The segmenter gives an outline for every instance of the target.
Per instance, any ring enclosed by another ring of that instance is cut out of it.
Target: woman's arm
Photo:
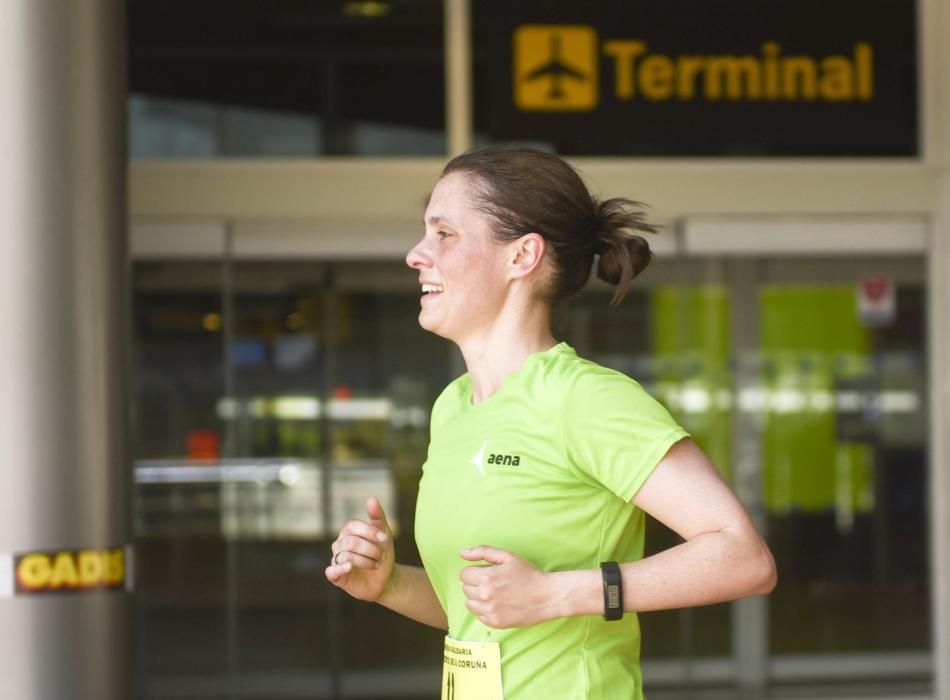
[[[374,497],[367,500],[366,509],[370,521],[352,520],[343,527],[331,547],[333,561],[325,570],[326,578],[355,598],[371,602],[377,602],[409,618],[440,629],[448,629],[446,615],[423,569],[395,563],[391,529],[379,500]]]
[[[376,602],[411,619],[436,628],[444,630],[448,629],[447,617],[424,570],[418,567],[396,564],[388,585]]]
[[[641,560],[621,565],[625,611],[644,611],[676,608],[728,601],[747,596],[767,594],[773,590],[777,581],[776,568],[771,554],[744,509],[705,454],[688,438],[673,446],[634,498],[634,503],[679,534],[686,542]],[[602,578],[599,569],[586,572],[559,572],[555,587],[561,596],[565,615],[603,613]]]
[[[682,536],[686,542],[639,561],[621,563],[625,611],[643,611],[676,608],[720,602],[771,592],[777,581],[774,560],[746,512],[710,461],[690,438],[674,444],[634,498],[634,503]],[[472,561],[484,560],[496,566],[465,568],[461,575],[470,608],[488,625],[502,627],[534,624],[558,617],[603,613],[603,578],[599,569],[543,573],[513,554],[489,547],[476,547],[461,556]]]

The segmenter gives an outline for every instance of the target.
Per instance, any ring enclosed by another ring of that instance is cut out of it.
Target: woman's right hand
[[[328,580],[355,598],[371,602],[378,600],[392,580],[395,564],[392,533],[381,505],[375,496],[366,501],[366,509],[369,521],[351,520],[342,529],[331,547],[332,561],[325,571]]]

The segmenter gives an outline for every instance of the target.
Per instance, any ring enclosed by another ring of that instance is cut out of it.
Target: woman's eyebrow
[[[431,226],[435,226],[439,224],[444,224],[452,228],[458,228],[458,226],[452,221],[446,218],[437,215],[435,216],[431,216],[424,220],[424,222]]]

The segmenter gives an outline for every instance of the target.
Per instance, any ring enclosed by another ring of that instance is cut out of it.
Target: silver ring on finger
[[[339,556],[344,552],[341,550],[335,554],[333,558],[333,563],[338,566],[341,562],[339,560]]]

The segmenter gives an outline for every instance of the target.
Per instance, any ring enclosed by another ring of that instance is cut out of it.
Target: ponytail
[[[600,202],[594,199],[596,224],[594,232],[595,242],[594,250],[597,256],[597,277],[617,287],[609,304],[616,305],[624,298],[633,279],[645,269],[653,257],[648,241],[638,233],[657,234],[658,228],[646,221],[642,203],[624,198],[613,198]]]

